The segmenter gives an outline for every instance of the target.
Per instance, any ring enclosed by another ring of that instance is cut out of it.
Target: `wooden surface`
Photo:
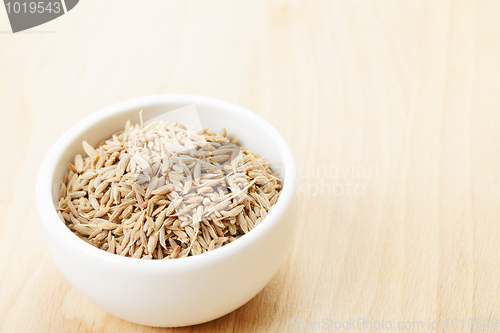
[[[237,103],[264,117],[282,133],[294,151],[299,173],[299,225],[296,240],[288,258],[277,275],[259,295],[234,312],[206,324],[175,330],[181,332],[287,332],[308,321],[383,320],[396,326],[399,321],[424,321],[425,329],[414,327],[404,331],[429,332],[428,321],[440,320],[438,332],[472,331],[451,328],[452,320],[500,318],[500,8],[499,1],[271,1],[108,1],[84,0],[67,15],[23,33],[11,34],[5,11],[0,7],[0,176],[0,329],[4,332],[133,332],[168,331],[128,323],[105,313],[78,294],[59,273],[44,244],[34,196],[36,175],[43,156],[56,139],[70,126],[92,112],[125,99],[158,93],[186,93],[210,96]],[[343,331],[381,331],[367,326],[349,327]]]

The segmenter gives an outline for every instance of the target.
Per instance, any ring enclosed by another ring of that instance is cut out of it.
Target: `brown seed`
[[[98,153],[97,152],[92,146],[87,143],[87,141],[83,141],[83,147],[88,156],[90,157],[92,162],[95,162],[99,157]]]
[[[236,140],[228,140],[224,129],[218,135],[207,129],[193,130],[181,124],[150,123],[143,127],[126,122],[125,130],[100,143],[95,149],[85,141],[83,147],[88,156],[76,155],[61,183],[57,213],[60,219],[74,232],[86,242],[103,250],[120,255],[146,259],[170,259],[198,254],[218,248],[240,237],[251,230],[266,216],[278,200],[281,190],[280,181],[261,157],[238,146]]]

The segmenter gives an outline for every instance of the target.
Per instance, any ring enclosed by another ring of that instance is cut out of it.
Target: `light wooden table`
[[[372,321],[372,326],[348,326],[344,331],[382,331],[376,325],[407,325],[407,332],[429,332],[428,323],[440,319],[438,332],[452,332],[453,318],[467,326],[469,317],[483,324],[489,317],[491,333],[500,313],[500,2],[496,1],[267,1],[150,1],[85,0],[63,17],[23,33],[11,34],[4,9],[0,7],[0,184],[0,328],[4,332],[140,332],[163,331],[126,322],[105,313],[78,294],[59,273],[44,244],[34,196],[36,175],[43,156],[56,139],[71,125],[92,112],[119,101],[143,95],[163,93],[189,93],[215,97],[237,103],[264,117],[282,133],[293,149],[299,169],[299,228],[289,257],[271,283],[250,302],[223,318],[201,325],[175,330],[179,332],[260,332],[297,331],[309,321],[325,321],[335,327],[337,321]]]

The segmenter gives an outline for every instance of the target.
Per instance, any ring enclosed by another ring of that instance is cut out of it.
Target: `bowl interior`
[[[59,154],[55,156],[55,168],[52,177],[52,200],[55,208],[58,202],[60,184],[64,174],[68,169],[68,164],[72,163],[76,154],[86,155],[82,146],[82,141],[85,140],[94,146],[103,140],[110,138],[112,134],[123,129],[126,121],[130,120],[133,124],[139,122],[139,112],[143,110],[143,118],[145,122],[150,119],[176,109],[193,104],[197,107],[200,124],[217,133],[225,127],[229,138],[239,138],[241,146],[258,154],[270,163],[272,170],[282,179],[284,187],[286,187],[286,164],[293,166],[293,161],[287,145],[277,131],[264,120],[244,108],[225,102],[214,99],[195,96],[177,95],[160,95],[141,98],[116,104],[93,114],[89,116],[71,128],[59,141]],[[170,123],[178,119],[170,119],[167,113],[166,118]]]

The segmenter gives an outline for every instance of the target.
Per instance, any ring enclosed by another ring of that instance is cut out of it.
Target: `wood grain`
[[[65,281],[50,257],[44,243],[34,197],[35,176],[45,152],[66,129],[86,115],[118,101],[149,94],[186,93],[210,96],[237,103],[264,117],[280,131],[292,147],[299,170],[299,229],[288,259],[268,286],[247,304],[220,319],[201,325],[175,330],[179,332],[293,332],[294,323],[331,319],[335,321],[358,320],[402,322],[422,321],[426,328],[410,327],[407,332],[451,332],[451,319],[500,318],[500,19],[499,1],[398,1],[159,1],[85,0],[63,17],[23,33],[11,34],[5,11],[0,10],[0,175],[0,329],[4,332],[131,332],[174,331],[136,325],[115,318],[88,302]],[[381,331],[363,325],[343,331]],[[428,321],[440,320],[438,329],[428,329]],[[469,331],[497,331],[475,328]]]

